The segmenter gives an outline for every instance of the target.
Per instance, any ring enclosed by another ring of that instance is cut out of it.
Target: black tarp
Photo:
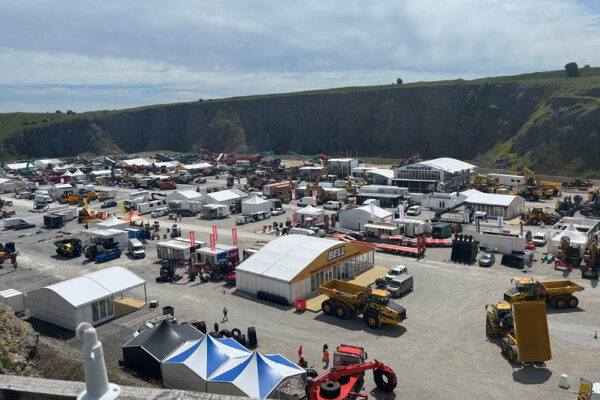
[[[123,355],[124,366],[134,371],[145,378],[158,379],[162,379],[160,365],[161,361],[165,359],[170,353],[186,341],[199,339],[203,337],[202,333],[189,324],[184,324],[180,325],[166,321],[163,321],[160,325],[145,330],[125,344],[122,349]]]

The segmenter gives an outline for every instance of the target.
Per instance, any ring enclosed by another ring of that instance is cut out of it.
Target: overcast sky
[[[399,76],[406,82],[461,78],[471,78],[558,69],[573,60],[581,64],[600,65],[600,0],[370,0],[306,1],[300,0],[126,1],[6,1],[0,2],[0,112],[112,109],[144,105],[253,94],[307,90],[343,86],[390,84]]]

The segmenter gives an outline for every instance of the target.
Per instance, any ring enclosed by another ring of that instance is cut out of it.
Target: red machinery
[[[325,372],[313,379],[312,383],[307,388],[307,396],[309,400],[319,400],[326,399],[330,400],[347,399],[355,399],[359,397],[367,399],[368,395],[360,393],[363,387],[364,381],[364,373],[368,370],[373,370],[374,380],[378,388],[384,392],[389,392],[393,391],[397,384],[396,375],[391,369],[375,359],[372,363],[368,363],[345,365],[330,371]]]
[[[165,260],[162,264],[160,270],[159,275],[160,276],[156,278],[156,282],[175,282],[181,279],[183,276],[176,274],[177,268],[185,268],[185,264],[189,264],[188,260]],[[189,267],[188,272],[189,274]]]

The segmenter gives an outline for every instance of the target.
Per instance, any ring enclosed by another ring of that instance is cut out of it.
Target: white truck
[[[144,258],[145,256],[145,248],[141,241],[137,239],[133,238],[128,240],[128,253],[134,258]]]
[[[159,208],[167,206],[166,205],[166,201],[164,200],[154,200],[150,201],[144,202],[137,204],[137,212],[141,215],[150,213]]]

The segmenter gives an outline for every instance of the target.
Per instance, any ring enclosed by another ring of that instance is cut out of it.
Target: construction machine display
[[[78,257],[82,254],[83,248],[82,240],[73,238],[65,239],[55,241],[54,244],[56,247],[56,252],[59,256],[68,257]]]
[[[555,214],[547,212],[547,210],[543,207],[534,207],[527,212],[522,214],[521,218],[525,223],[533,225],[537,225],[541,223],[548,225],[552,225],[559,221],[559,216]]]
[[[523,175],[526,182],[527,188],[531,188],[536,189],[540,191],[543,197],[549,198],[557,194],[562,188],[562,183],[554,182],[545,182],[540,180],[535,172],[524,166],[523,171]]]
[[[585,264],[581,267],[581,271],[582,279],[599,279],[600,261],[600,249],[598,245],[598,240],[595,238],[589,241],[588,246],[584,255]]]
[[[3,268],[5,261],[10,261],[14,268],[17,268],[17,257],[19,253],[16,251],[15,242],[7,242],[4,244],[0,243],[0,268]]]
[[[485,175],[480,174],[476,174],[473,183],[474,189],[484,192],[489,193],[496,193],[497,190],[505,188],[504,185],[497,183],[496,180],[492,178]]]
[[[318,293],[326,295],[329,298],[323,302],[321,307],[323,312],[327,315],[335,315],[339,318],[343,319],[347,318],[352,313],[356,315],[362,315],[363,320],[370,328],[375,329],[379,328],[383,323],[392,324],[398,324],[407,318],[406,309],[398,303],[390,299],[390,293],[384,290],[375,289],[339,280],[333,280],[318,287]]]
[[[511,304],[499,303],[486,306],[486,333],[488,337],[495,338],[501,337],[501,350],[512,363],[535,363],[547,361],[552,358],[547,319],[544,301],[524,301]]]
[[[579,299],[572,294],[584,290],[584,287],[574,282],[568,280],[540,282],[529,279],[515,279],[515,284],[512,288],[508,289],[504,292],[504,299],[510,303],[515,303],[525,301],[544,301],[548,303],[555,309],[562,309],[566,307],[573,308],[578,307]]]
[[[557,214],[563,217],[567,216],[569,217],[573,217],[576,211],[580,210],[583,199],[582,195],[575,195],[574,197],[568,196],[564,197],[562,201],[557,201],[555,211]]]

